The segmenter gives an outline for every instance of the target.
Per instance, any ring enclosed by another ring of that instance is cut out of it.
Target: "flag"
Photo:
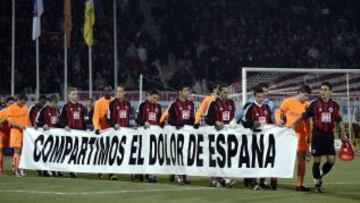
[[[41,33],[41,15],[42,15],[44,11],[43,4],[43,0],[34,0],[33,3],[34,7],[33,8],[33,20],[32,35],[32,39],[35,40],[39,37],[40,37]]]
[[[85,12],[84,29],[83,33],[84,39],[85,41],[88,46],[92,46],[93,44],[93,26],[95,21],[94,4],[93,0],[87,0],[85,4]]]
[[[72,27],[72,23],[71,6],[71,0],[64,0],[64,19],[64,31],[66,34],[67,43],[67,47],[70,47],[71,33]]]

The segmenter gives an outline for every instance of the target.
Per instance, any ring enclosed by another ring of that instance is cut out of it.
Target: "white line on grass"
[[[125,190],[105,191],[99,191],[79,192],[66,192],[46,191],[26,190],[0,190],[0,193],[20,193],[35,194],[39,194],[60,195],[93,195],[114,194],[135,193],[161,192],[183,191],[204,190],[212,190],[215,188],[199,187],[178,187],[180,188],[166,189],[143,189]]]
[[[8,189],[0,190],[0,193],[18,193],[33,194],[54,195],[94,195],[115,194],[140,193],[162,192],[167,192],[188,191],[213,190],[217,190],[219,191],[223,189],[207,187],[183,187],[179,186],[175,188],[163,188],[143,189],[121,190],[102,191],[98,191],[76,192],[68,192],[46,191],[30,190]],[[360,180],[356,182],[339,182],[327,183],[325,187],[327,186],[344,185],[355,185],[360,184]],[[346,193],[349,194],[355,194],[359,195],[356,193]],[[282,196],[280,193],[278,197]]]
[[[342,182],[332,182],[326,183],[326,182],[325,180],[323,184],[326,185],[355,185],[360,184],[360,181],[356,181]]]
[[[342,182],[328,182],[324,181],[323,183],[324,187],[329,186],[345,185],[360,185],[360,181],[356,181]],[[280,183],[279,185],[285,186],[287,185],[296,186],[296,184],[282,184]],[[306,184],[306,186],[310,186],[310,187],[314,185],[312,184]]]
[[[2,183],[1,182],[0,187],[9,187],[13,186],[18,187],[33,186],[31,187],[40,186],[46,186],[47,188],[48,184],[44,183],[37,183],[33,184],[35,183],[23,182],[24,183],[20,182],[8,182],[6,183]]]

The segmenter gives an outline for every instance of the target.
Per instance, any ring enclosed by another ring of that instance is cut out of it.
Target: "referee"
[[[313,101],[301,117],[296,121],[300,121],[301,119],[312,118],[313,124],[311,143],[311,153],[313,157],[313,165],[312,169],[315,186],[315,192],[322,193],[322,177],[328,173],[332,168],[335,163],[335,156],[334,137],[333,130],[335,125],[339,125],[341,130],[341,137],[343,141],[347,139],[344,127],[340,113],[340,108],[338,104],[331,99],[332,91],[332,85],[328,82],[323,82],[320,86],[320,93],[321,97]],[[320,162],[322,156],[326,156],[326,162],[322,165],[322,169],[320,172]]]

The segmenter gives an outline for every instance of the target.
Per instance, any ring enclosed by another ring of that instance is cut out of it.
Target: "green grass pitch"
[[[357,156],[352,162],[346,162],[338,160],[330,174],[324,177],[323,194],[312,192],[306,193],[294,191],[295,178],[291,179],[278,179],[279,186],[277,191],[253,191],[243,187],[242,179],[237,179],[237,182],[233,188],[214,188],[208,187],[209,182],[206,177],[189,177],[193,183],[188,186],[179,186],[169,182],[167,176],[160,176],[160,183],[154,184],[147,183],[131,182],[129,175],[119,175],[120,181],[99,180],[95,174],[80,174],[78,179],[74,179],[68,178],[68,173],[63,177],[37,177],[37,173],[33,171],[27,171],[27,176],[20,178],[11,175],[10,169],[10,159],[6,158],[6,168],[8,169],[4,175],[0,177],[0,203],[14,202],[37,203],[49,202],[53,203],[60,202],[64,202],[68,203],[73,202],[94,202],[98,203],[133,202],[195,202],[199,203],[204,202],[274,202],[294,203],[298,202],[341,203],[360,202],[360,158]],[[311,165],[308,161],[305,184],[313,189],[313,183],[311,173]]]

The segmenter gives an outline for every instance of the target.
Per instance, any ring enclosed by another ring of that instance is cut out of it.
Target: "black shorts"
[[[312,132],[311,149],[311,154],[316,157],[318,156],[329,155],[335,155],[334,136],[333,132],[327,132],[321,131],[315,128],[314,128]]]

